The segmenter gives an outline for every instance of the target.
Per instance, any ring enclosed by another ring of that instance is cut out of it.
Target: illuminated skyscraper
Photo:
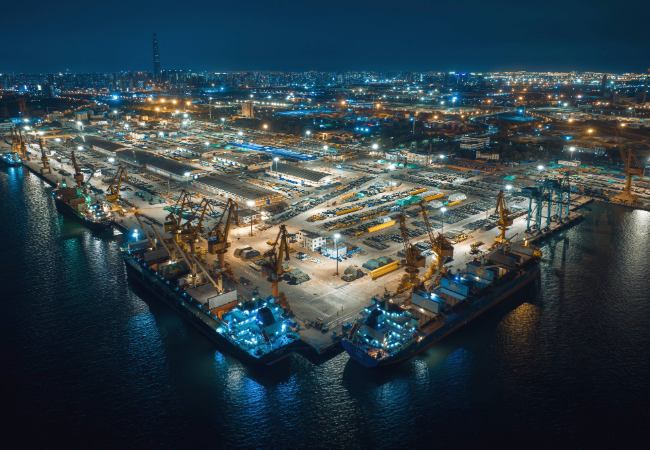
[[[159,56],[158,44],[156,34],[155,32],[153,35],[153,50],[154,64],[154,68],[153,72],[155,77],[159,77],[161,73],[161,69],[160,65]]]

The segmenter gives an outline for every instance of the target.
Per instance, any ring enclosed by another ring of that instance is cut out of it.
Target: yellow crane
[[[284,272],[282,265],[283,260],[288,261],[290,260],[286,226],[281,224],[278,235],[272,248],[263,255],[268,258],[268,262],[263,268],[263,273],[268,276],[267,281],[271,282],[272,296],[277,303],[280,299],[279,284],[282,280]]]
[[[238,212],[238,204],[229,198],[220,218],[211,231],[210,230],[208,241],[208,252],[211,254],[216,254],[218,258],[218,265],[217,269],[218,273],[225,273],[225,256],[231,244],[228,240],[229,233],[232,219],[234,218],[236,224],[239,225]]]
[[[400,224],[399,226],[403,242],[403,246],[405,255],[405,270],[407,274],[402,279],[396,291],[393,295],[394,296],[409,289],[416,293],[420,285],[420,281],[417,277],[420,267],[424,267],[425,265],[426,258],[422,256],[418,248],[411,243],[406,226],[406,217],[401,214],[397,216]]]
[[[419,205],[422,211],[422,215],[424,220],[425,226],[431,245],[431,249],[435,255],[429,267],[422,280],[423,283],[431,278],[444,265],[447,257],[453,258],[453,247],[450,241],[444,237],[440,232],[435,236],[431,226],[426,212],[426,205],[424,201],[420,201]],[[432,284],[435,284],[435,278],[434,280]]]
[[[183,190],[179,199],[174,206],[174,208],[168,215],[164,224],[164,231],[171,233],[174,240],[178,242],[181,229],[181,223],[184,209],[187,205],[188,208],[191,201],[191,195],[185,190]]]
[[[18,129],[19,137],[19,145],[20,151],[19,153],[21,157],[22,158],[28,161],[30,160],[29,156],[26,149],[25,139],[20,130],[21,129]]]
[[[510,215],[510,212],[507,206],[504,195],[503,190],[500,190],[498,194],[496,207],[495,214],[499,214],[499,220],[497,221],[497,225],[500,231],[499,236],[495,238],[495,243],[492,245],[497,245],[506,242],[506,232],[509,226],[513,225],[513,221]]]
[[[84,177],[77,163],[74,150],[71,153],[71,160],[75,171],[74,176],[75,183],[76,183],[78,188],[82,189],[83,187],[83,181]]]
[[[51,168],[48,161],[43,145],[43,140],[39,138],[39,144],[42,156],[41,160],[43,165],[44,166],[40,169],[41,173],[45,173],[46,171],[50,173],[51,173]]]
[[[196,243],[198,243],[199,235],[204,217],[207,210],[211,208],[209,200],[205,197],[201,202],[198,208],[186,222],[181,225],[179,236],[180,241],[185,242],[189,242],[190,248],[190,253],[195,254],[197,250],[196,247]],[[194,220],[198,217],[198,222],[194,225]]]
[[[114,209],[117,209],[117,203],[120,198],[120,191],[121,185],[123,180],[128,180],[128,175],[125,167],[120,165],[110,185],[107,189],[106,200],[113,203]]]
[[[639,162],[631,147],[626,151],[617,128],[614,128],[621,157],[625,166],[626,176],[626,182],[622,192],[614,197],[613,200],[621,203],[630,204],[635,204],[639,202],[637,196],[631,193],[632,181],[633,176],[643,177],[645,171],[643,167]],[[633,160],[636,168],[632,167]]]

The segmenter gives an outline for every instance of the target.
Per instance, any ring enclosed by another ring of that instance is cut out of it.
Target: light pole
[[[264,124],[263,127],[265,131],[267,131],[268,125],[266,124]]]
[[[443,215],[442,216],[442,220],[441,233],[444,233],[444,215],[447,209],[446,207],[443,207],[439,210],[441,211]]]
[[[512,190],[512,185],[509,184],[505,186],[505,187],[507,191],[509,195],[510,193],[511,188]],[[506,200],[506,207],[508,207],[508,204]]]
[[[276,175],[278,171],[278,163],[279,159],[280,158],[276,157],[272,160],[276,163]]]
[[[250,235],[252,238],[253,234],[253,217],[252,215],[250,220],[251,226]],[[249,206],[251,208],[255,205],[254,201],[250,200],[249,199],[246,203],[248,207]]]
[[[571,147],[569,148],[570,154],[570,161],[572,161],[572,157],[574,150],[575,152],[575,147]]]
[[[335,275],[339,275],[338,268],[339,255],[338,240],[341,236],[341,235],[337,233],[337,234],[334,235],[335,241],[336,261],[336,271]]]
[[[222,125],[221,123],[223,129],[225,122],[225,118],[222,117],[221,119]]]
[[[311,131],[309,130],[306,131],[307,138],[309,138],[311,133]]]

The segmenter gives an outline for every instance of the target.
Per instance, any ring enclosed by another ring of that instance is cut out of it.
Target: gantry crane
[[[640,177],[644,176],[644,169],[633,152],[631,147],[626,151],[619,133],[618,129],[614,128],[621,157],[625,166],[626,176],[626,181],[625,186],[622,192],[614,197],[613,200],[623,203],[630,204],[635,204],[639,202],[637,196],[631,193],[632,181],[632,177],[636,176]],[[636,168],[632,168],[632,160],[636,166]]]
[[[43,145],[43,140],[39,138],[39,144],[42,156],[41,160],[43,165],[44,166],[40,169],[41,173],[45,173],[46,171],[50,173],[51,173],[51,168],[48,161]]]
[[[114,209],[117,209],[117,203],[120,198],[120,191],[121,185],[123,180],[128,180],[128,175],[125,167],[120,165],[110,185],[107,189],[106,200],[113,203]]]
[[[207,210],[211,208],[209,200],[205,197],[200,203],[198,208],[186,222],[180,226],[179,240],[182,242],[189,242],[190,248],[190,253],[196,255],[196,243],[198,243],[199,235],[204,217]],[[198,217],[198,222],[194,225],[194,220]]]
[[[420,281],[417,277],[420,267],[424,267],[425,265],[426,258],[422,256],[417,247],[411,244],[406,225],[406,217],[401,214],[397,217],[400,223],[399,227],[402,237],[405,256],[405,270],[407,274],[403,277],[397,290],[393,295],[394,296],[409,289],[416,293],[420,285]]]
[[[172,239],[171,242],[177,251],[185,261],[190,269],[191,277],[195,286],[199,269],[200,270],[213,285],[219,294],[223,292],[221,280],[220,278],[218,283],[210,276],[209,272],[195,256],[191,254],[186,254],[180,247],[176,240]]]
[[[74,176],[75,183],[76,183],[78,188],[82,189],[83,187],[83,181],[84,177],[82,172],[81,172],[76,160],[75,153],[73,150],[71,153],[71,160],[75,171]]]
[[[239,225],[238,212],[238,204],[231,199],[229,199],[217,223],[209,233],[208,244],[208,252],[213,255],[216,254],[218,258],[218,265],[217,269],[218,273],[223,273],[225,270],[225,256],[231,244],[228,241],[228,237],[232,219],[234,218],[236,224]]]
[[[174,208],[166,218],[166,222],[164,224],[164,231],[171,233],[174,240],[178,242],[181,229],[181,224],[184,208],[191,203],[191,195],[185,190],[183,190]],[[180,204],[180,210],[178,208]]]
[[[280,299],[279,284],[282,279],[284,272],[282,262],[290,260],[286,226],[284,225],[280,225],[280,229],[277,237],[271,249],[263,255],[268,259],[268,263],[262,267],[264,274],[268,276],[267,280],[271,283],[272,294],[274,301],[278,302]]]
[[[510,215],[510,212],[507,206],[504,195],[503,190],[500,190],[498,194],[496,207],[495,214],[499,214],[499,219],[497,223],[500,232],[499,236],[495,238],[495,242],[493,245],[500,244],[506,242],[506,232],[509,226],[513,225],[513,221]]]
[[[9,130],[11,131],[12,141],[12,146],[14,158],[22,158],[21,153],[20,142],[18,136],[18,134],[13,127]]]
[[[429,267],[422,280],[422,283],[432,278],[435,274],[439,273],[447,258],[453,258],[453,247],[450,241],[444,237],[440,232],[435,236],[430,224],[429,219],[426,213],[426,206],[424,201],[420,201],[419,205],[422,211],[422,214],[431,245],[431,249],[434,253],[434,257]],[[433,279],[432,286],[436,283],[436,278]]]
[[[22,158],[28,161],[30,160],[26,148],[25,139],[20,130],[21,129],[18,129],[19,137],[19,143],[20,153],[19,153],[21,157]]]

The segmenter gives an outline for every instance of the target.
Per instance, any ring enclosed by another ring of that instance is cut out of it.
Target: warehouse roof
[[[324,173],[302,168],[297,166],[286,164],[281,163],[277,163],[272,166],[272,170],[277,170],[277,172],[291,176],[303,179],[314,182],[319,182],[323,179],[330,176],[330,174]]]
[[[141,165],[141,166],[146,164],[155,157],[152,153],[140,150],[132,150],[122,150],[115,153],[116,157],[122,160],[124,160],[133,164]]]
[[[246,199],[254,200],[271,195],[277,195],[281,192],[275,192],[244,182],[221,176],[212,176],[208,177],[202,177],[197,181],[201,183]]]
[[[183,164],[178,162],[160,157],[152,157],[152,159],[145,164],[168,172],[180,176],[185,176],[186,173],[194,174],[197,173],[205,172],[187,164]]]
[[[86,145],[95,146],[107,151],[116,151],[120,149],[123,149],[131,147],[127,144],[108,140],[92,136],[85,136],[83,141]]]

